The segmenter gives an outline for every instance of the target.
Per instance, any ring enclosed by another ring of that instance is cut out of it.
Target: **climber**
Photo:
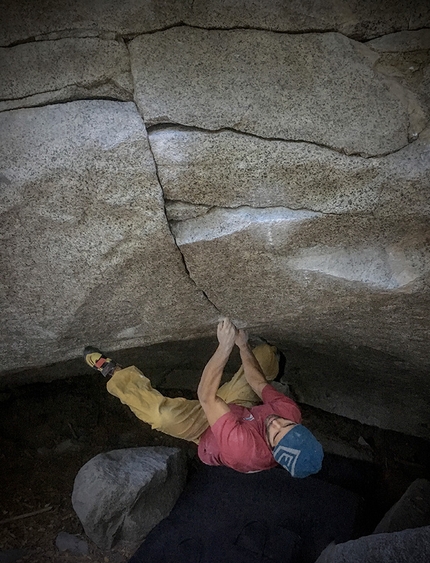
[[[294,477],[305,477],[320,471],[323,457],[322,447],[310,431],[301,424],[301,413],[296,403],[275,389],[270,383],[278,374],[278,358],[275,347],[264,343],[251,350],[246,332],[237,329],[227,317],[219,322],[217,330],[218,347],[204,368],[198,388],[198,400],[165,397],[151,386],[150,380],[134,366],[123,368],[96,348],[89,346],[84,349],[84,358],[87,364],[108,378],[107,390],[127,405],[138,418],[149,424],[154,429],[198,444],[198,457],[207,465],[223,465],[244,473],[259,471],[281,465]],[[234,346],[238,346],[243,365],[230,381],[219,387],[223,371]]]

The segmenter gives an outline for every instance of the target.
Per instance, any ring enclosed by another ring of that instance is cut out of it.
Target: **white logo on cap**
[[[276,450],[276,458],[279,464],[283,465],[293,476],[294,474],[295,466],[298,458],[301,452],[300,450],[279,445]]]

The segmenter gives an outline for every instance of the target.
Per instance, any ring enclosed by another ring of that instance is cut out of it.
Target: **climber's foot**
[[[108,377],[112,376],[115,371],[122,368],[115,361],[105,356],[98,348],[91,346],[87,346],[84,350],[83,354],[85,362],[91,367],[96,370],[100,372],[104,377]]]

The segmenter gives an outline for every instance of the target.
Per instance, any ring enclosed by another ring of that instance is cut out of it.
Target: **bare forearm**
[[[219,345],[217,349],[205,367],[197,390],[198,397],[201,403],[214,399],[218,390],[223,373],[224,368],[229,358],[231,351],[231,347],[227,347]]]
[[[228,318],[224,318],[218,323],[217,330],[217,336],[219,344],[217,349],[205,367],[198,387],[198,397],[209,423],[211,427],[223,416],[230,411],[229,407],[217,394],[224,368],[234,345],[237,330],[233,323]]]
[[[248,343],[240,346],[240,354],[246,380],[256,394],[261,398],[262,390],[268,383],[257,360],[254,355]]]

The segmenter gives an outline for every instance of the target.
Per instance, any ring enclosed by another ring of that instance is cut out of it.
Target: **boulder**
[[[57,536],[55,542],[56,546],[59,551],[68,551],[75,555],[89,555],[89,547],[87,542],[74,535],[64,532],[60,532]]]
[[[322,553],[315,563],[428,563],[430,556],[430,526],[414,529],[410,529],[399,532],[377,534],[361,538],[336,545],[329,545]]]
[[[389,532],[396,532],[412,528],[417,528],[425,526],[430,526],[430,481],[423,479],[416,479],[408,488],[400,499],[384,516],[375,529],[374,534]]]
[[[427,437],[430,426],[428,410],[429,272],[430,93],[429,2],[340,0],[289,2],[277,0],[199,1],[95,1],[7,0],[2,5],[0,110],[0,208],[2,223],[0,253],[0,304],[5,330],[0,344],[2,385],[68,376],[85,369],[81,356],[84,345],[96,345],[147,371],[141,347],[171,341],[182,350],[184,339],[197,339],[190,357],[173,364],[169,387],[187,371],[198,376],[202,352],[198,344],[211,334],[220,315],[230,315],[239,324],[275,343],[288,359],[287,383],[300,401],[373,425]]]
[[[137,547],[153,527],[169,514],[184,486],[187,471],[185,458],[179,449],[164,447],[143,447],[112,451],[98,455],[82,466],[75,479],[72,496],[73,507],[81,522],[88,537],[101,549],[109,549],[114,545]]]

